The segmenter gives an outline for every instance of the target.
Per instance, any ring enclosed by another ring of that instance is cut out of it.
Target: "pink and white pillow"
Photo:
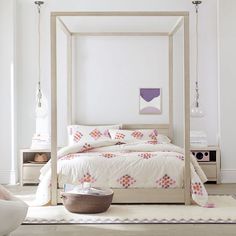
[[[110,139],[109,129],[118,129],[122,126],[121,125],[117,125],[101,126],[94,126],[76,125],[72,125],[68,126],[68,145],[70,145],[87,142],[91,141],[95,141],[97,140],[102,141]]]
[[[157,130],[155,129],[149,130],[151,129],[143,130],[125,130],[109,129],[109,132],[112,139],[117,140],[121,142],[123,141],[126,142],[142,140],[157,140],[158,134]]]
[[[167,144],[171,143],[171,139],[169,139],[166,135],[158,134],[157,141],[159,144]]]

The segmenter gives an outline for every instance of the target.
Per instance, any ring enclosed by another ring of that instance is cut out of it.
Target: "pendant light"
[[[42,1],[36,1],[33,3],[35,3],[37,7],[38,17],[38,23],[37,21],[38,27],[38,81],[37,85],[36,102],[36,108],[35,110],[37,119],[38,118],[44,118],[47,114],[47,102],[46,102],[41,89],[41,5],[45,3]]]
[[[191,108],[191,117],[200,118],[204,116],[204,112],[200,105],[199,100],[200,97],[199,92],[199,71],[198,54],[199,49],[198,36],[198,17],[199,5],[203,2],[201,1],[192,1],[193,5],[194,4],[196,12],[196,25],[195,30],[196,28],[196,73],[195,90],[195,95],[193,104]]]

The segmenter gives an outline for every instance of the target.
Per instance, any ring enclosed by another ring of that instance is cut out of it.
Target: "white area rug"
[[[96,214],[74,214],[67,211],[63,205],[42,207],[30,207],[24,224],[119,224],[128,223],[132,224],[141,223],[189,223],[236,223],[236,200],[231,196],[209,196],[209,202],[214,204],[216,208],[206,208],[193,205],[189,206],[179,205],[163,205],[159,204],[143,205],[112,205],[107,212]]]

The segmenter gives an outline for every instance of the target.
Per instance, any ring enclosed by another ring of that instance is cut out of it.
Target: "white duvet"
[[[63,148],[58,153],[58,180],[60,185],[67,184],[79,185],[89,181],[93,187],[125,188],[182,188],[184,183],[184,162],[183,149],[172,144],[160,144],[154,141],[143,141],[132,143],[116,145],[117,141],[97,141],[86,143],[82,145],[78,144]],[[191,156],[191,190],[192,198],[198,205],[206,205],[208,198],[206,190],[203,184],[207,179],[194,157]],[[37,190],[36,199],[37,204],[44,205],[50,201],[51,165],[49,161],[41,170],[40,183]]]

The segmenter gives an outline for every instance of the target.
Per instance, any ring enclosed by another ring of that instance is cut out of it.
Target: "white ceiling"
[[[79,33],[90,32],[94,33],[99,32],[170,32],[176,24],[180,18],[179,16],[174,17],[170,16],[111,16],[98,16],[100,17],[94,16],[65,16],[60,18],[72,33]]]

